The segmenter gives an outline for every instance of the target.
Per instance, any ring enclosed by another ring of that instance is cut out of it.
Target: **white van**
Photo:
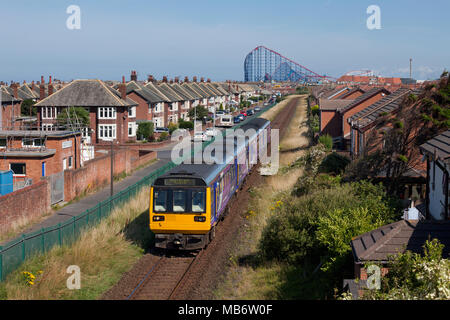
[[[233,116],[231,115],[221,115],[220,117],[219,126],[224,127],[233,127]]]

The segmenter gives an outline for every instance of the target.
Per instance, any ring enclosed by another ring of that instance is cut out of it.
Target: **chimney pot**
[[[185,83],[189,83],[189,78],[186,76],[184,80]]]
[[[204,77],[201,77],[200,82],[204,83],[202,82],[204,82]]]
[[[41,76],[41,83],[44,83],[44,76]]]
[[[122,76],[122,83],[125,84],[125,76]]]
[[[195,82],[196,84],[197,80],[197,76],[194,76],[193,78],[193,82]]]
[[[53,83],[52,82],[52,76],[49,76],[49,84]]]

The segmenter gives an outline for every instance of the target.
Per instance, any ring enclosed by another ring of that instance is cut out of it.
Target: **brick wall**
[[[12,225],[23,217],[30,219],[38,217],[43,215],[49,211],[51,202],[50,195],[50,186],[48,180],[42,180],[31,186],[0,197],[0,232],[10,228]]]

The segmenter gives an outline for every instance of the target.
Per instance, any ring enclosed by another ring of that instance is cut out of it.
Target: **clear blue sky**
[[[246,54],[259,45],[265,45],[319,73],[338,76],[350,70],[371,69],[384,76],[409,76],[409,57],[413,58],[413,78],[422,79],[439,77],[444,68],[450,68],[449,18],[450,2],[446,0],[420,1],[414,0],[270,0],[193,0],[189,1],[173,0],[129,0],[125,1],[71,0],[3,1],[0,7],[0,27],[2,31],[0,55],[0,80],[7,81],[39,80],[41,75],[50,76],[67,81],[78,78],[96,78],[120,80],[122,75],[129,77],[130,70],[137,70],[141,80],[151,73],[159,79],[163,76],[203,76],[218,80],[230,79],[243,80],[243,62]],[[381,6],[381,30],[369,31],[366,26],[366,8],[373,4]],[[81,30],[66,29],[67,7],[72,4],[81,6]]]

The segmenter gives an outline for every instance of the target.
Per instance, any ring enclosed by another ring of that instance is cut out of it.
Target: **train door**
[[[212,196],[211,197],[212,201],[211,216],[211,222],[215,221],[215,220],[217,213],[217,197],[216,199],[217,193],[217,183],[216,181],[211,189]]]

